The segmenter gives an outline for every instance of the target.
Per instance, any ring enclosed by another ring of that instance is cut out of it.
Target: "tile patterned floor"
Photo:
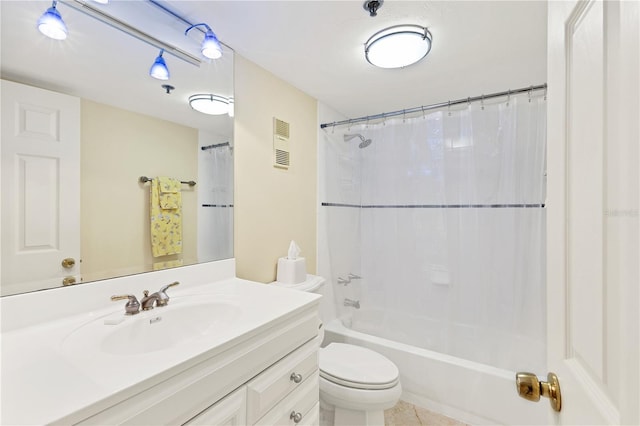
[[[419,426],[423,425],[434,426],[467,426],[466,424],[445,416],[427,410],[404,401],[400,401],[397,405],[390,409],[385,411],[385,426]]]

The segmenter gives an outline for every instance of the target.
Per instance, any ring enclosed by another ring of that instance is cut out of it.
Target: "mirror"
[[[233,114],[207,115],[193,110],[187,101],[190,95],[206,93],[233,100],[233,50],[223,45],[223,57],[215,60],[205,59],[199,51],[203,33],[196,28],[184,34],[189,25],[179,17],[179,8],[170,13],[153,2],[111,2],[105,5],[77,0],[60,1],[56,6],[68,29],[68,39],[60,41],[47,38],[36,29],[36,21],[53,3],[29,0],[0,2],[1,19],[2,135],[2,223],[1,294],[6,295],[57,287],[74,280],[79,283],[233,257]],[[32,118],[36,126],[56,121],[58,116],[20,111],[8,119],[6,103],[6,84],[14,84],[68,95],[78,103],[79,111],[74,124],[79,134],[79,161],[57,160],[61,167],[46,174],[48,153],[37,151],[25,156],[12,149],[10,122]],[[180,253],[153,257],[151,248],[150,203],[150,182],[140,182],[142,176],[153,178],[165,176],[186,182],[195,181],[197,185],[179,184],[181,235],[179,239]],[[155,80],[148,71],[161,49],[87,14],[89,9],[109,16],[170,46],[163,55],[171,74],[168,81]],[[62,240],[74,233],[78,235],[79,254],[67,253]],[[43,184],[33,185],[23,181],[25,172],[53,176]],[[79,206],[79,212],[73,214],[48,212],[54,203]],[[61,177],[71,170],[79,171],[77,182],[66,187]],[[34,217],[48,222],[35,230],[23,229]],[[52,194],[71,193],[71,201],[51,201]],[[197,65],[172,55],[171,51],[179,51],[196,60]],[[51,276],[35,277],[32,272],[52,269]],[[18,164],[15,171],[6,164]],[[41,162],[29,163],[36,156]]]

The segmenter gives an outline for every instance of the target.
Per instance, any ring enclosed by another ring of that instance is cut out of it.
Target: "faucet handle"
[[[180,284],[178,281],[176,281],[174,282],[164,286],[160,289],[160,292],[165,292],[168,288],[176,286]]]
[[[166,290],[171,287],[173,287],[179,285],[179,284],[178,280],[174,282],[164,286],[158,291],[158,295],[159,297],[155,304],[158,306],[166,306],[168,303],[170,299],[168,295],[166,294]]]
[[[121,300],[128,299],[128,301],[125,305],[125,314],[130,315],[134,315],[139,313],[140,304],[137,299],[135,295],[115,295],[111,296],[111,301],[116,301]]]

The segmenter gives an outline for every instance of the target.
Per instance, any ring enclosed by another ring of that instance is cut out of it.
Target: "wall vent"
[[[290,165],[290,143],[289,139],[290,131],[290,124],[274,117],[273,155],[273,163],[274,167],[288,169]]]

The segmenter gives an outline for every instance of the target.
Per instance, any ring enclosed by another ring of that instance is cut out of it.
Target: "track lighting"
[[[150,69],[149,73],[151,77],[161,80],[168,80],[170,76],[169,70],[163,57],[164,49],[161,49],[159,54],[156,58],[153,64]]]
[[[50,38],[57,40],[62,40],[66,39],[68,32],[67,28],[60,14],[56,8],[57,1],[54,0],[51,7],[44,12],[37,22],[37,28],[41,33]]]
[[[222,55],[222,47],[219,41],[214,33],[210,27],[205,23],[201,23],[192,25],[185,31],[185,36],[192,29],[199,26],[203,26],[207,29],[201,46],[201,51],[204,56],[211,59],[219,59]]]

